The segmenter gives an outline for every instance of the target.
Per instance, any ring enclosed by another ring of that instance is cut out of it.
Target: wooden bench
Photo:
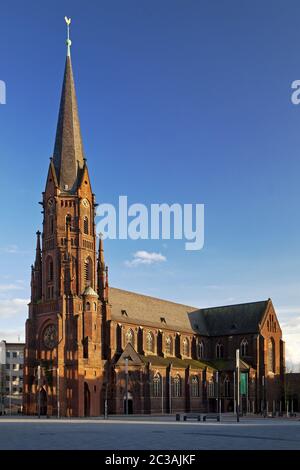
[[[220,415],[218,414],[208,414],[203,416],[203,421],[205,422],[210,419],[214,419],[218,421],[219,423],[220,421]]]
[[[201,414],[187,414],[183,415],[183,421],[186,421],[190,419],[194,419],[198,421],[199,423],[201,420]]]

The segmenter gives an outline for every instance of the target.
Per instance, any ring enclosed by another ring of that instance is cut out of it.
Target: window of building
[[[207,393],[208,397],[214,397],[214,384],[213,380],[210,380],[207,385]]]
[[[6,364],[6,369],[10,369],[10,364]]]
[[[197,346],[197,355],[198,359],[203,359],[204,357],[204,345],[203,341],[199,341],[198,339]]]
[[[248,341],[244,338],[241,343],[240,348],[242,358],[243,357],[248,356]]]
[[[93,274],[93,269],[92,262],[91,258],[87,258],[85,262],[84,277],[85,275],[85,283],[86,287],[92,286]]]
[[[131,344],[134,348],[134,333],[132,329],[129,329],[126,334],[126,342]]]
[[[271,372],[275,372],[275,345],[273,337],[268,340],[268,370]]]
[[[84,227],[84,234],[88,235],[89,233],[89,222],[88,217],[84,217],[83,223]]]
[[[86,302],[86,310],[89,311],[90,309],[90,303],[88,302]]]
[[[21,386],[19,389],[20,394],[21,393],[23,392],[23,388]]]
[[[6,381],[10,382],[8,381],[10,381],[10,376],[8,375],[6,375]]]
[[[8,350],[6,353],[6,357],[9,358],[10,358],[10,353]]]
[[[224,357],[224,347],[222,343],[218,343],[216,346],[216,356],[219,360],[220,359]]]
[[[178,374],[174,377],[173,382],[173,391],[174,397],[181,397],[181,378]]]
[[[17,352],[13,352],[13,354],[12,352],[13,358],[17,358]]]
[[[47,279],[48,282],[52,282],[53,280],[53,271],[54,273],[53,266],[53,261],[51,257],[49,255],[46,261],[46,265]]]
[[[66,221],[66,230],[67,230],[68,225],[70,230],[71,230],[71,226],[72,218],[70,214],[67,214],[65,221]]]
[[[197,376],[192,376],[191,383],[191,396],[194,397],[199,397],[199,380]]]
[[[146,350],[149,352],[154,352],[154,336],[152,332],[148,332],[146,339]]]
[[[171,337],[172,336],[168,336],[166,339],[165,344],[165,353],[170,356],[173,355],[173,341]]]
[[[162,382],[161,375],[158,373],[156,373],[153,379],[153,396],[156,397],[160,397],[162,394]]]
[[[184,338],[183,343],[183,355],[185,356],[189,356],[189,342],[188,338]]]
[[[13,370],[18,370],[18,364],[13,364]]]
[[[226,397],[230,397],[230,381],[228,377],[227,375],[224,381],[224,396]]]

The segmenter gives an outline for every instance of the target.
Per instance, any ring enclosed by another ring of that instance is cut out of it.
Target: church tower
[[[31,300],[29,306],[29,317],[26,324],[26,338],[24,384],[24,410],[26,414],[42,414],[68,416],[96,416],[100,414],[102,403],[101,395],[104,365],[104,353],[102,349],[102,313],[107,302],[107,270],[104,264],[102,240],[100,241],[99,260],[96,256],[96,236],[94,220],[96,203],[90,180],[82,142],[70,51],[69,26],[70,20],[66,18],[68,30],[67,53],[53,156],[50,161],[45,190],[42,197],[43,231],[37,233],[36,257],[31,276]]]

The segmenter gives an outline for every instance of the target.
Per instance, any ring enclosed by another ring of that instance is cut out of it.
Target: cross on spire
[[[70,48],[72,43],[70,39],[70,28],[71,18],[68,18],[66,15],[65,17],[65,21],[67,25],[67,42],[66,40],[67,48],[67,56],[70,57]]]

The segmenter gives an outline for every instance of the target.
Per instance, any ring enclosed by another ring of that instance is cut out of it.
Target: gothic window
[[[86,310],[89,311],[90,309],[90,304],[88,301],[86,304]]]
[[[244,338],[241,343],[240,348],[242,358],[243,357],[248,356],[248,341]]]
[[[198,359],[203,359],[204,357],[204,345],[203,341],[199,341],[198,339],[197,346],[197,355]]]
[[[88,235],[89,233],[89,224],[88,217],[84,217],[83,223],[84,227],[84,234]]]
[[[197,376],[192,376],[191,383],[191,396],[194,397],[199,397],[199,380]]]
[[[173,354],[173,341],[171,337],[172,336],[168,336],[166,339],[165,344],[165,353],[170,356]]]
[[[71,228],[71,223],[72,219],[70,214],[67,214],[65,221],[66,219],[66,230],[68,225],[69,225],[70,230]]]
[[[54,271],[53,266],[53,261],[51,257],[49,256],[47,259],[46,264],[47,280],[48,282],[52,282],[53,280],[53,275]]]
[[[275,348],[274,339],[272,338],[270,338],[268,342],[268,370],[271,372],[275,372]]]
[[[183,343],[183,355],[185,356],[189,356],[189,342],[188,338],[184,338]]]
[[[214,384],[213,380],[210,380],[207,385],[207,393],[208,397],[214,397]]]
[[[173,382],[173,391],[174,397],[181,397],[181,378],[178,374],[174,377]]]
[[[219,360],[220,359],[224,357],[224,348],[223,344],[219,343],[216,346],[216,356]]]
[[[132,329],[129,329],[126,334],[126,342],[131,344],[134,348],[134,333]]]
[[[226,397],[230,397],[230,381],[228,377],[227,375],[224,381],[224,396]]]
[[[146,339],[146,350],[149,352],[154,352],[154,336],[152,332],[148,332]]]
[[[84,270],[85,282],[85,286],[88,287],[93,285],[93,267],[91,258],[87,258],[85,262]]]
[[[156,373],[153,379],[153,396],[156,397],[160,397],[162,394],[162,382],[161,375],[158,373]]]

